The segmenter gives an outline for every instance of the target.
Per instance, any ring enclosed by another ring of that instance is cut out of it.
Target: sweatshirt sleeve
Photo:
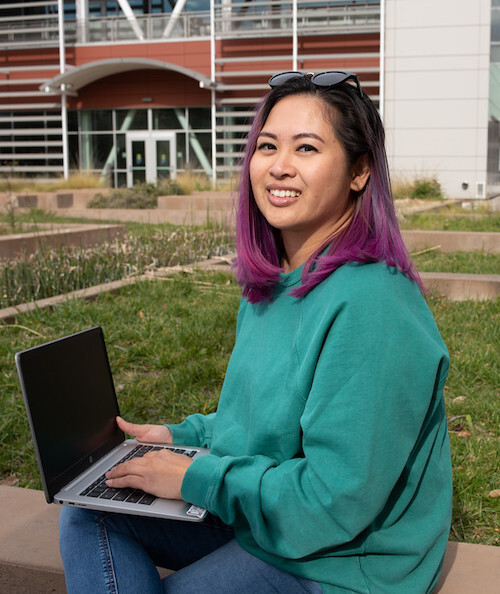
[[[438,464],[428,465],[443,435],[441,394],[447,369],[447,355],[429,311],[405,288],[410,283],[405,279],[394,287],[367,283],[337,304],[321,336],[314,336],[314,328],[296,344],[297,357],[301,362],[296,381],[297,395],[305,400],[301,422],[303,455],[280,462],[264,455],[231,457],[205,456],[194,461],[186,473],[181,492],[187,501],[205,507],[223,520],[253,539],[264,553],[278,558],[299,559],[334,550],[359,550],[373,526],[392,515],[395,522],[411,511],[413,500],[419,496],[419,482],[426,471],[439,473]],[[314,327],[314,316],[303,322]]]
[[[190,415],[181,424],[169,424],[165,425],[171,430],[174,444],[185,445],[210,448],[212,438],[214,421],[216,412],[206,415],[198,414]]]

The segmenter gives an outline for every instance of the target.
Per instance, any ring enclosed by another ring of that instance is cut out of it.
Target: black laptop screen
[[[104,455],[125,438],[117,426],[115,418],[119,411],[101,328],[92,329],[19,353],[16,358],[39,464],[48,500],[63,486]]]

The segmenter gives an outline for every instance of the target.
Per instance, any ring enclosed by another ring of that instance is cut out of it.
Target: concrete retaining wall
[[[126,229],[124,225],[92,225],[67,225],[49,230],[42,230],[30,233],[0,236],[0,258],[9,259],[28,254],[34,253],[42,249],[65,247],[80,247],[85,248],[118,238],[124,237]]]
[[[99,188],[97,189],[74,189],[62,190],[55,192],[22,192],[4,193],[0,194],[0,206],[5,206],[11,199],[13,205],[18,208],[27,209],[35,208],[50,211],[66,208],[85,208],[90,200],[98,193],[107,194],[112,190],[105,188]]]
[[[27,594],[39,594],[43,593],[64,594],[66,590],[62,564],[58,544],[58,522],[60,507],[55,505],[48,505],[41,491],[0,485],[0,540],[3,544],[0,550],[0,591]],[[500,547],[450,542],[447,547],[442,575],[435,590],[435,594],[470,594],[477,592],[488,594],[495,592],[500,581]],[[160,577],[168,576],[169,570],[160,570]]]
[[[403,239],[407,247],[410,252],[423,249],[435,247],[445,252],[482,250],[489,253],[500,253],[500,233],[492,232],[433,231],[413,230],[404,230],[402,233]]]
[[[463,274],[455,273],[429,272],[422,272],[420,275],[426,289],[430,291],[435,291],[445,296],[450,300],[459,301],[470,299],[477,299],[481,300],[498,298],[500,295],[500,275]]]

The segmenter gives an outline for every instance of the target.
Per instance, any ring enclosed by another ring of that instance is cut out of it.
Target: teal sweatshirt
[[[184,500],[203,507],[233,526],[238,543],[252,554],[288,572],[319,582],[325,594],[341,592],[419,594],[431,591],[438,578],[449,533],[452,489],[450,456],[443,393],[449,362],[448,354],[432,316],[417,286],[394,268],[378,263],[343,265],[301,300],[290,296],[291,288],[300,283],[301,269],[283,275],[273,302],[252,305],[243,298],[239,311],[235,346],[228,367],[217,412],[211,415],[192,415],[179,425],[170,425],[175,443],[209,446],[212,454],[196,459],[187,470],[181,489]]]

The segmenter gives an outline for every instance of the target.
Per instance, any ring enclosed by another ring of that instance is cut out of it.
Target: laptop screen
[[[122,441],[124,436],[117,426],[115,418],[119,411],[101,327],[96,327],[16,354],[16,361],[47,500],[51,501],[54,494]]]

